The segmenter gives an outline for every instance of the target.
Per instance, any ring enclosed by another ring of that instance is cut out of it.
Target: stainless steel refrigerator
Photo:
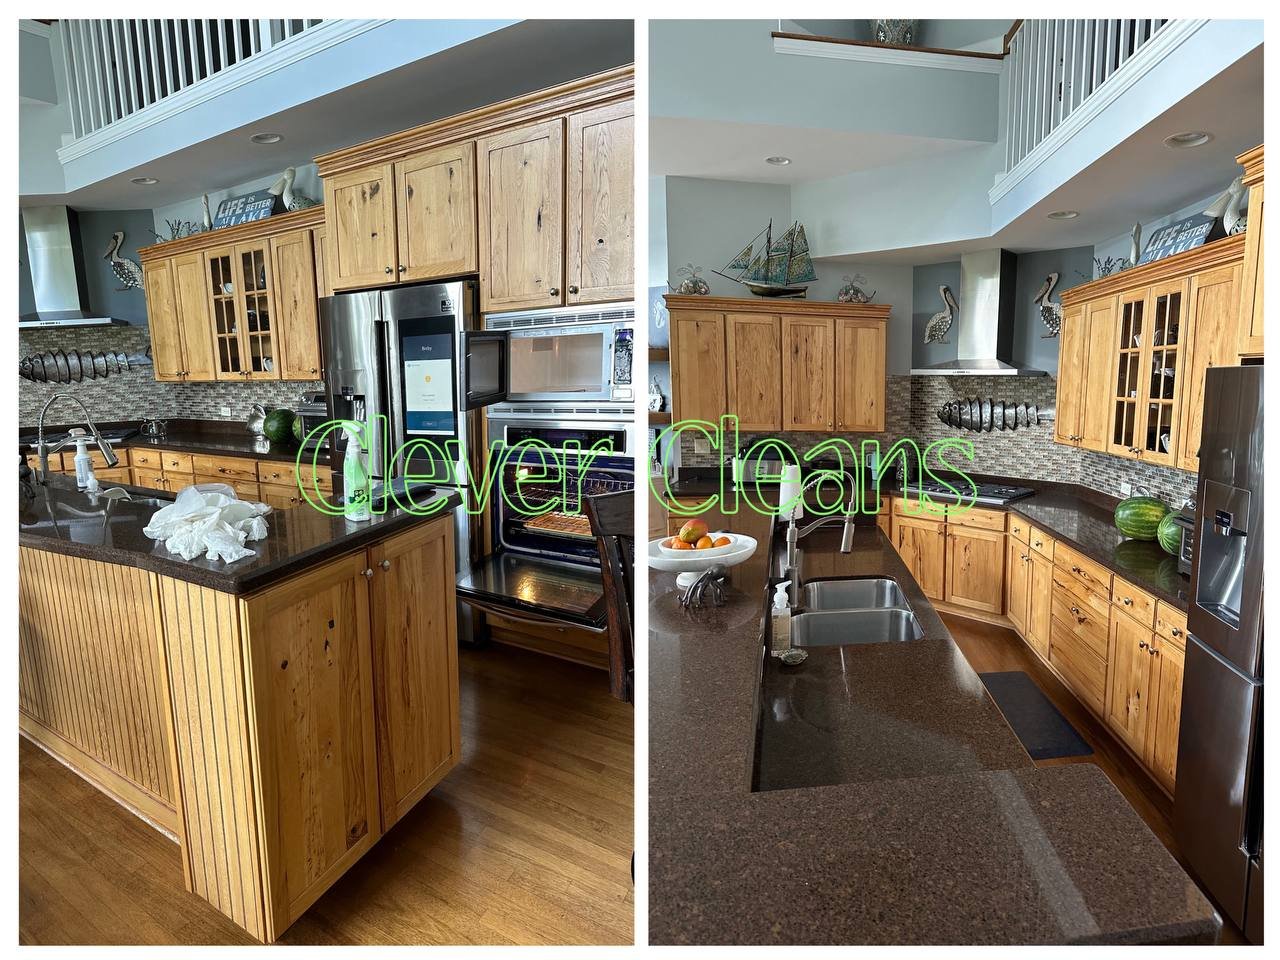
[[[507,397],[507,334],[479,330],[477,288],[474,279],[340,294],[320,300],[320,320],[328,417],[375,425],[385,416],[386,434],[371,429],[367,452],[371,476],[387,486],[408,476],[431,479],[432,484],[458,487],[466,503],[469,498],[468,476],[482,476],[482,453],[474,443],[481,437],[480,408]],[[457,562],[460,572],[480,553],[469,514],[461,507],[454,511]],[[470,638],[470,608],[459,604],[459,637]],[[336,437],[331,445],[334,467],[340,467],[344,442]],[[442,458],[431,454],[437,449],[449,452]]]
[[[1264,381],[1263,366],[1209,368],[1206,381],[1187,643],[1173,822],[1178,845],[1187,865],[1229,918],[1254,942],[1262,942],[1262,777],[1264,436],[1263,431]]]

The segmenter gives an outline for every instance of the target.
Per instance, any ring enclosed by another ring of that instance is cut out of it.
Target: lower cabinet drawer
[[[233,479],[238,480],[257,481],[258,477],[256,460],[198,454],[192,456],[193,472],[198,475],[227,480]]]
[[[164,476],[161,471],[136,466],[131,468],[132,482],[134,486],[163,491],[167,489]]]
[[[1055,585],[1052,603],[1053,635],[1056,640],[1060,629],[1071,634],[1077,644],[1105,662],[1108,653],[1109,635],[1109,610],[1101,615],[1070,592],[1060,589]]]
[[[109,469],[95,469],[95,474],[101,485],[128,484],[132,483],[131,472],[131,468],[127,467],[117,467]]]
[[[190,454],[165,451],[160,454],[161,464],[166,474],[194,474],[193,456]]]
[[[193,478],[196,484],[219,483],[228,485],[233,488],[240,499],[258,501],[260,495],[259,484],[254,480],[247,480],[226,476],[213,476],[205,474],[198,474]]]
[[[259,499],[273,508],[279,510],[290,509],[301,505],[305,502],[296,486],[288,486],[276,484],[262,483],[259,487]]]
[[[1030,524],[1023,518],[1011,512],[1007,516],[1007,530],[1010,535],[1024,544],[1029,544],[1030,528]]]
[[[1110,601],[1112,582],[1112,574],[1110,570],[1063,544],[1058,544],[1055,550],[1055,563],[1062,573],[1077,582],[1083,587],[1103,595]]]
[[[195,476],[191,473],[172,470],[167,470],[164,472],[167,489],[175,493],[179,492],[185,488],[197,482]],[[224,482],[221,479],[214,482]]]
[[[130,464],[134,467],[141,467],[152,470],[158,470],[162,469],[161,451],[153,449],[139,448],[130,448]]]
[[[1050,644],[1050,663],[1062,676],[1075,693],[1101,716],[1104,709],[1107,664],[1105,657],[1096,656],[1092,651],[1092,646],[1079,635],[1070,625],[1055,618],[1052,622]]]
[[[947,520],[949,524],[960,526],[977,528],[994,531],[1004,531],[1006,527],[1006,515],[1004,511],[986,509],[974,507],[964,511],[952,506],[947,507]]]

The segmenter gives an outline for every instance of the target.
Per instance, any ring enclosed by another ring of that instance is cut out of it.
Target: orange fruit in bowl
[[[707,549],[712,548],[713,544],[712,537],[704,535],[696,541],[695,549]]]
[[[714,539],[712,546],[717,548],[731,545],[732,540],[727,536],[722,535]]]
[[[673,549],[682,550],[693,550],[694,548],[692,544],[677,539],[671,545]]]

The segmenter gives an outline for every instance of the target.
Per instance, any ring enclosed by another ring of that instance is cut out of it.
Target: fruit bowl
[[[684,588],[692,585],[702,573],[714,566],[732,567],[746,561],[756,552],[757,541],[749,535],[731,534],[735,541],[730,547],[699,550],[671,550],[660,546],[669,536],[648,541],[648,564],[651,569],[678,574],[677,585]],[[728,551],[714,556],[710,555],[721,550]]]
[[[658,541],[658,549],[665,556],[677,558],[696,556],[700,558],[716,558],[732,553],[740,544],[741,537],[735,534],[727,533],[712,533],[708,535],[714,540],[723,537],[729,538],[730,543],[724,546],[699,549],[683,549],[668,547],[664,545],[672,537],[662,538]]]

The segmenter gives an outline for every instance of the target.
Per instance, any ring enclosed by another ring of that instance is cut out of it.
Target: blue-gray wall
[[[958,342],[959,324],[965,320],[958,313],[947,335],[948,343],[924,343],[925,326],[932,316],[943,309],[944,305],[938,289],[940,285],[947,284],[958,303],[960,299],[961,266],[959,260],[919,266],[913,269],[912,348],[914,357],[913,365],[920,366],[930,365],[958,358]]]
[[[1079,247],[1019,254],[1016,275],[1016,319],[1014,335],[1013,358],[1016,363],[1057,374],[1060,337],[1044,337],[1048,331],[1041,320],[1039,308],[1032,300],[1050,273],[1057,271],[1060,276],[1051,298],[1057,301],[1062,292],[1092,278],[1093,247]]]
[[[109,262],[104,257],[112,233],[123,229],[125,236],[120,256],[137,262],[137,249],[156,243],[151,231],[154,222],[152,210],[124,210],[120,211],[83,211],[78,214],[90,306],[96,310],[137,325],[147,325],[145,293],[141,287],[124,291]]]

